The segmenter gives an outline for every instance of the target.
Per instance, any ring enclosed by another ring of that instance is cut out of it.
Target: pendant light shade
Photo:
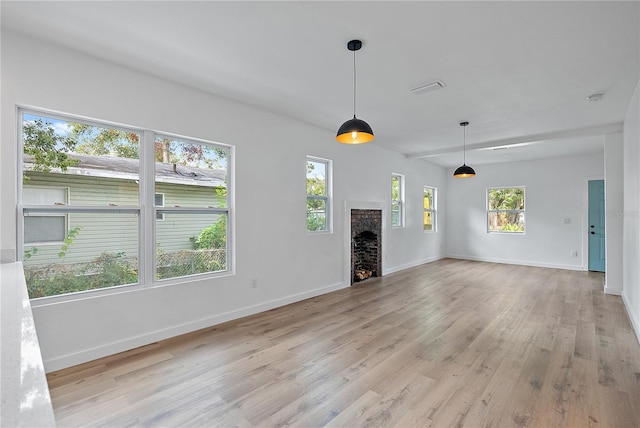
[[[337,137],[336,138],[338,142],[346,144],[357,144],[366,143],[372,141],[374,138],[373,132],[370,126],[364,121],[355,117],[355,116],[341,125],[337,133]]]
[[[469,122],[461,122],[460,125],[464,128],[463,158],[464,156],[463,165],[457,168],[454,173],[453,176],[457,178],[468,178],[477,175],[472,167],[466,165],[466,128],[469,124]]]
[[[353,118],[348,120],[341,125],[337,133],[336,140],[341,143],[346,144],[360,144],[369,142],[374,139],[372,128],[364,121],[356,117],[356,71],[355,52],[362,48],[362,42],[359,40],[350,40],[347,45],[348,50],[353,52],[354,58],[354,100],[353,104],[354,108]]]
[[[464,164],[456,169],[454,173],[454,177],[459,178],[466,178],[470,177],[475,176],[475,172],[473,168]]]

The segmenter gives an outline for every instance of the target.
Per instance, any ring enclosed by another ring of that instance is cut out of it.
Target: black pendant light
[[[353,52],[354,60],[354,115],[352,119],[348,120],[341,125],[337,133],[336,140],[341,143],[348,144],[360,144],[372,141],[374,138],[373,132],[370,126],[363,120],[356,118],[356,69],[355,52],[361,49],[363,43],[359,40],[350,40],[347,45],[348,50]]]
[[[468,178],[477,175],[472,167],[466,165],[466,128],[469,124],[469,122],[461,122],[460,124],[464,129],[464,139],[463,154],[464,158],[463,165],[457,168],[454,173],[454,177],[459,178]]]

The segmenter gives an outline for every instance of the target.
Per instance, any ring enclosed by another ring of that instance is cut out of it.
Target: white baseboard
[[[437,256],[428,258],[401,265],[383,269],[383,276],[414,267],[424,264],[433,262],[445,258],[445,256]]]
[[[634,313],[630,304],[627,299],[625,294],[623,292],[621,295],[626,310],[639,344],[640,342],[640,321],[638,318],[639,314]]]
[[[328,286],[323,287],[235,310],[164,329],[154,331],[141,335],[124,339],[99,346],[45,360],[44,366],[47,373],[69,367],[142,346],[230,321],[269,310],[341,289],[350,287],[342,282]]]
[[[584,267],[575,265],[565,265],[549,263],[545,263],[526,261],[521,260],[501,259],[479,257],[462,255],[446,255],[446,258],[477,261],[485,262],[517,265],[548,268],[556,269],[573,270],[582,271]]]

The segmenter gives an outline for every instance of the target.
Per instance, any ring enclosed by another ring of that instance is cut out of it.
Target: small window
[[[436,199],[437,189],[432,187],[424,186],[424,192],[423,203],[424,211],[423,224],[425,232],[435,232],[436,230],[437,219],[436,212]]]
[[[490,188],[487,192],[487,209],[488,232],[511,233],[525,233],[525,187],[506,187],[504,188]]]
[[[308,156],[306,166],[306,192],[307,212],[306,219],[308,232],[329,232],[331,228],[331,162],[332,161]]]
[[[164,207],[164,193],[155,193],[155,207]],[[160,212],[156,212],[156,220],[159,221],[164,221],[164,213]]]
[[[32,244],[54,244],[63,242],[66,234],[66,220],[64,215],[42,215],[30,214],[24,217],[24,241],[25,245]]]
[[[67,218],[65,214],[46,214],[33,212],[24,217],[24,244],[54,244],[63,242],[67,232]],[[22,197],[24,205],[55,206],[63,206],[68,204],[68,188],[64,188],[42,187],[29,185],[28,182],[24,184]]]
[[[392,174],[391,187],[391,213],[392,227],[404,227],[404,176],[399,174]]]

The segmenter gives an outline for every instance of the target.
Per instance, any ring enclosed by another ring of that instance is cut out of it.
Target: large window
[[[399,174],[393,173],[391,181],[391,218],[393,227],[404,227],[404,176]]]
[[[524,233],[525,229],[525,187],[503,187],[501,188],[489,188],[487,192],[487,210],[488,232],[513,233]]]
[[[307,232],[329,232],[331,228],[331,161],[324,159],[308,156],[306,164],[306,176]]]
[[[437,189],[432,187],[424,186],[423,204],[424,210],[423,222],[424,232],[435,232],[437,223],[436,208],[436,203]]]
[[[228,254],[229,218],[228,193],[230,148],[219,144],[158,134],[151,131],[110,125],[52,114],[21,110],[19,135],[22,149],[18,207],[20,215],[18,245],[23,262],[30,298],[39,298],[128,285],[149,286],[158,281],[187,276],[229,271],[230,267]]]

